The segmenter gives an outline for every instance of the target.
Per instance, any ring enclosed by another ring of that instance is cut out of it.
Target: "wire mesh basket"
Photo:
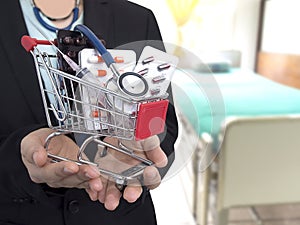
[[[119,184],[123,185],[129,179],[136,177],[147,165],[152,165],[151,161],[140,157],[134,154],[130,149],[117,147],[111,145],[102,141],[100,137],[106,136],[129,140],[141,140],[164,131],[165,120],[168,104],[167,95],[157,96],[155,98],[141,99],[135,99],[117,91],[106,88],[74,75],[56,69],[57,55],[50,54],[39,50],[39,45],[44,44],[53,45],[52,41],[43,41],[37,40],[28,36],[23,36],[21,41],[24,48],[32,54],[35,65],[48,126],[56,131],[46,139],[46,148],[53,137],[66,133],[74,133],[87,134],[92,135],[81,145],[76,163],[81,164],[90,164],[94,165],[94,163],[84,160],[82,156],[86,146],[89,142],[94,141],[98,144],[121,152],[141,161],[141,164],[133,167],[120,174],[98,168],[103,173],[112,176]],[[47,153],[49,157],[56,162],[64,160],[73,161],[69,159]]]

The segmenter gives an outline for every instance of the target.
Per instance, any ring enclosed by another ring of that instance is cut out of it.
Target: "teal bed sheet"
[[[174,99],[176,107],[189,121],[200,135],[204,132],[211,134],[214,138],[219,133],[225,118],[232,116],[264,116],[275,115],[300,114],[300,90],[298,89],[283,85],[257,74],[249,70],[237,69],[232,69],[229,73],[208,74],[204,73],[199,73],[192,71],[177,70],[172,79],[172,84]]]

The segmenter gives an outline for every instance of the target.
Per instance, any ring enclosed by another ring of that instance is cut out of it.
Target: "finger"
[[[100,174],[99,170],[95,167],[90,165],[82,165],[78,166],[78,171],[65,171],[61,174],[58,172],[56,173],[57,177],[56,184],[54,184],[55,186],[60,185],[64,187],[68,187],[85,188],[83,189],[89,188],[96,192],[101,190],[102,188],[102,183],[100,179]]]
[[[119,204],[120,199],[121,197],[121,193],[117,188],[115,185],[115,183],[111,181],[108,181],[106,192],[104,205],[106,209],[111,210],[111,211],[116,209]]]
[[[153,162],[154,162],[155,165],[160,168],[163,167],[165,167],[167,165],[168,161],[167,157],[163,150],[159,147],[157,147],[153,149],[145,152],[147,156],[147,158]]]
[[[96,193],[96,199],[98,195],[98,192],[102,190],[103,189],[103,185],[101,180],[99,176],[98,178],[93,179],[88,181],[88,185],[90,189]]]
[[[105,177],[101,176],[101,179],[103,187],[102,187],[101,191],[98,192],[98,200],[102,203],[106,202],[105,201],[106,192],[108,184],[108,179]]]
[[[127,202],[132,203],[134,202],[141,196],[142,192],[142,187],[139,185],[136,185],[132,186],[127,186],[124,191],[123,196],[123,197]]]
[[[42,167],[43,166],[47,163],[48,159],[47,153],[45,149],[43,148],[38,149],[40,150],[35,151],[32,155],[32,160],[34,164],[38,167]]]
[[[92,179],[98,178],[100,177],[100,173],[97,167],[89,165],[84,165],[84,164],[79,166],[79,170],[77,174],[76,174],[78,181],[86,181]]]
[[[29,134],[22,139],[21,144],[21,153],[23,161],[26,161],[27,163],[34,164],[40,167],[47,163],[47,153],[44,147],[44,142],[46,137],[53,132],[51,129],[47,128],[43,128]]]
[[[29,139],[25,138],[21,143],[21,153],[23,160],[24,160],[28,163],[41,167],[46,164],[47,160],[47,154],[45,149],[44,148],[43,143],[42,143],[37,139]]]
[[[72,162],[59,162],[57,163],[51,163],[40,168],[37,175],[43,181],[51,186],[53,185],[57,187],[58,185],[62,183],[62,180],[67,178],[75,174],[79,171],[79,166],[76,164]]]
[[[93,190],[89,188],[87,188],[85,189],[89,196],[92,201],[96,201],[97,200],[98,192]]]
[[[159,186],[161,182],[161,177],[158,170],[153,166],[149,166],[145,168],[143,175],[143,179],[144,185],[148,187],[149,189],[153,189]]]
[[[98,192],[98,196],[97,197],[99,201],[100,202],[104,204],[105,200],[106,190],[106,186],[104,186],[101,191]]]

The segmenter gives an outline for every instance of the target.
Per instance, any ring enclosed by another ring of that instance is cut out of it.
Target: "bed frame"
[[[218,156],[216,171],[211,167],[203,174],[197,174],[205,177],[204,187],[198,188],[198,192],[195,197],[196,203],[199,207],[196,207],[195,215],[199,224],[206,225],[209,213],[215,215],[216,225],[227,225],[229,221],[229,210],[236,207],[251,207],[259,205],[270,205],[300,203],[300,187],[299,176],[300,166],[299,162],[300,154],[300,141],[299,137],[300,123],[300,115],[285,115],[287,116],[253,117],[239,117],[227,119],[223,129],[220,133],[223,137],[223,141],[219,157]],[[214,179],[217,183],[216,194],[211,188],[210,184]],[[212,194],[216,197],[216,204],[210,205],[209,199]],[[260,218],[256,218],[257,225],[262,222]],[[201,190],[205,190],[204,194]]]

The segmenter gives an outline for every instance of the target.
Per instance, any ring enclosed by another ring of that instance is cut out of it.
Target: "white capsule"
[[[150,90],[151,95],[155,95],[159,94],[160,90],[159,88],[155,88]]]
[[[165,76],[161,75],[162,76],[157,76],[152,79],[153,84],[154,83],[158,83],[163,81],[167,78]]]
[[[149,69],[150,68],[146,68],[142,70],[137,73],[140,74],[142,76],[143,76],[148,73]]]
[[[93,55],[88,58],[88,62],[93,64],[102,63],[104,62],[103,58],[101,56],[97,55]]]
[[[89,69],[92,73],[93,74],[96,76],[101,77],[108,75],[107,74],[107,70],[103,69],[89,68]]]
[[[164,63],[162,64],[157,67],[158,71],[162,71],[170,68],[172,66],[168,63]]]
[[[148,57],[142,61],[143,66],[145,64],[147,64],[155,60],[156,59],[152,56]]]

